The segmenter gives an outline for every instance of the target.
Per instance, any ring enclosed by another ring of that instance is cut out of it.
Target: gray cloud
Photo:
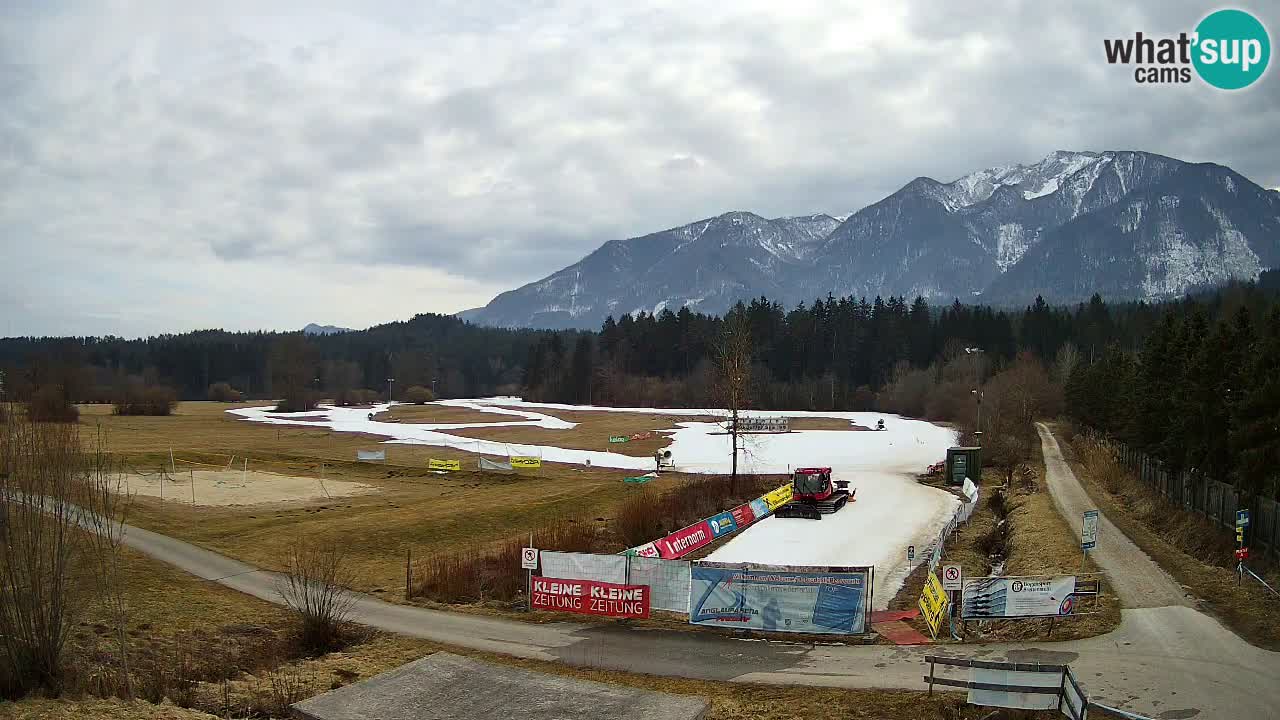
[[[1257,88],[1231,95],[1200,86],[1141,87],[1102,59],[1103,37],[1188,30],[1208,9],[1193,2],[993,3],[980,13],[964,3],[918,0],[886,7],[860,2],[691,4],[421,3],[387,0],[342,8],[296,0],[262,15],[259,3],[226,2],[192,11],[158,2],[12,6],[0,34],[0,239],[11,270],[57,275],[57,284],[22,278],[0,304],[0,331],[139,333],[199,326],[290,327],[312,321],[361,326],[422,311],[460,310],[570,263],[607,240],[650,232],[736,208],[770,215],[851,212],[922,174],[946,181],[983,166],[1032,161],[1055,149],[1140,149],[1225,164],[1266,186],[1280,185],[1275,129],[1280,113],[1274,67]],[[308,288],[261,289],[303,277]],[[1274,11],[1252,8],[1275,28]]]

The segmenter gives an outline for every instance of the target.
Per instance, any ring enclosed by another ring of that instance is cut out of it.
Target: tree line
[[[1280,304],[1274,295],[1255,291],[1220,292],[1167,305],[1156,327],[1135,348],[1113,343],[1093,362],[1080,364],[1065,382],[1066,411],[1076,420],[1159,460],[1167,469],[1231,483],[1248,495],[1276,496],[1280,464]]]

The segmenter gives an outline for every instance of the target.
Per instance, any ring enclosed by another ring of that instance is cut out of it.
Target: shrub
[[[79,410],[67,400],[65,394],[60,386],[48,385],[34,391],[27,405],[27,416],[33,422],[61,422],[68,423],[78,421]]]
[[[286,604],[300,619],[300,641],[305,648],[319,652],[327,652],[341,648],[355,596],[347,589],[352,580],[346,566],[345,548],[341,543],[312,541],[299,539],[290,549],[286,559],[287,567],[280,582],[279,590]]]
[[[278,402],[274,410],[277,412],[302,412],[312,410],[316,408],[319,401],[319,397],[317,393],[313,391],[303,389],[288,394]]]
[[[487,549],[475,546],[459,551],[434,554],[416,566],[412,594],[439,602],[452,603],[484,602],[489,600],[510,601],[522,596],[525,588],[525,575],[520,566],[520,552],[529,539],[525,537],[505,540]],[[544,549],[571,552],[592,552],[600,549],[598,527],[590,520],[561,517],[534,532],[534,546]]]
[[[404,401],[413,404],[423,404],[433,401],[435,398],[430,389],[417,385],[415,385],[408,388],[404,394]]]
[[[164,386],[147,386],[137,379],[129,379],[118,388],[113,410],[116,415],[137,416],[170,416],[177,402],[176,392],[172,389]]]
[[[220,382],[210,385],[207,392],[207,396],[210,401],[223,402],[240,402],[243,398],[241,391],[234,389],[228,382]]]
[[[335,404],[339,406],[355,406],[372,404],[378,402],[380,398],[379,393],[373,390],[365,389],[348,389],[339,391],[335,397]]]

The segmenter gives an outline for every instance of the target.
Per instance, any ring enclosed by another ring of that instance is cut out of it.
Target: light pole
[[[981,389],[974,389],[970,392],[975,396],[976,404],[976,416],[975,443],[981,447],[981,407],[983,392]]]
[[[437,388],[436,390],[437,384],[437,379],[433,377],[432,382],[432,393],[433,399],[438,399]]]
[[[393,399],[392,391],[394,380],[394,378],[387,378],[388,386],[388,403],[390,404]]]

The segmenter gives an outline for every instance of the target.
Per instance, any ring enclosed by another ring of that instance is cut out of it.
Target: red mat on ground
[[[872,629],[879,634],[897,645],[920,645],[930,643],[930,639],[902,621],[896,620],[895,621],[872,624]]]
[[[870,623],[890,622],[900,620],[911,619],[919,616],[919,608],[913,608],[908,610],[894,610],[874,611],[870,613]]]

